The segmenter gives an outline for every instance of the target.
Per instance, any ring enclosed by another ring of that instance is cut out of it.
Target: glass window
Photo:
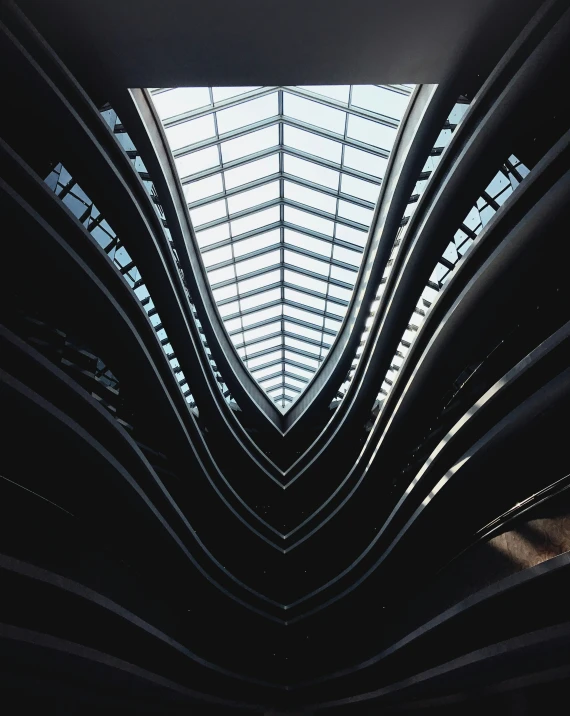
[[[287,287],[284,290],[285,300],[286,300],[309,306],[319,310],[324,311],[325,307],[325,300]]]
[[[391,150],[396,136],[397,131],[395,128],[386,126],[373,121],[352,115],[349,115],[347,136],[362,142],[387,150]]]
[[[285,221],[298,226],[326,235],[333,236],[334,226],[334,222],[315,215],[305,211],[288,206],[284,206],[284,213]]]
[[[284,92],[284,114],[288,116],[306,123],[314,125],[336,133],[342,135],[344,134],[346,116],[346,112],[329,107],[319,102],[307,99]]]
[[[246,210],[253,207],[275,199],[279,197],[279,181],[273,181],[268,184],[245,191],[233,196],[228,197],[228,207],[231,214]]]
[[[344,217],[369,227],[373,217],[373,211],[343,200],[338,201],[338,213],[340,217]]]
[[[318,360],[305,356],[299,354],[295,352],[288,350],[284,350],[285,360],[293,361],[296,363],[300,363],[308,368],[317,369],[320,364]]]
[[[254,90],[259,89],[258,87],[213,87],[212,91],[214,102],[219,102],[230,98],[235,97]]]
[[[233,243],[234,251],[234,255],[237,257],[280,243],[281,235],[280,229],[275,229],[268,232],[262,233],[247,239],[238,240]]]
[[[278,154],[274,154],[267,157],[263,158],[226,171],[224,173],[226,189],[230,190],[242,185],[252,182],[279,172],[279,158]]]
[[[168,89],[153,96],[160,117],[186,119],[165,129],[172,150],[184,152],[175,161],[209,280],[215,287],[212,292],[240,356],[260,381],[284,370],[285,359],[291,374],[287,396],[281,380],[277,388],[272,377],[262,385],[273,390],[280,409],[286,409],[311,378],[335,338],[347,310],[362,259],[388,159],[377,154],[388,154],[410,97],[402,86],[342,86],[306,86],[297,89],[238,87]],[[488,188],[499,203],[512,191],[510,175],[500,174]],[[474,210],[478,232],[492,210],[486,203]],[[462,256],[471,241],[454,242],[447,251]],[[438,159],[429,158],[431,170]],[[84,202],[75,210],[84,212]]]
[[[239,278],[240,277],[246,274],[265,269],[272,265],[280,263],[280,251],[276,250],[248,259],[236,263],[236,272]]]
[[[184,185],[183,188],[187,203],[191,203],[223,192],[224,190],[221,172],[210,177]]]
[[[286,228],[284,231],[284,239],[285,243],[291,245],[319,254],[328,259],[330,259],[332,250],[332,243],[318,239],[308,235]]]
[[[200,87],[202,88],[178,88],[152,95],[152,99],[161,120],[173,117],[210,104],[210,94],[208,88]]]
[[[183,178],[191,175],[214,167],[219,166],[219,155],[217,147],[208,147],[176,158],[175,163],[179,177]]]
[[[342,155],[342,146],[341,142],[322,137],[312,132],[287,125],[283,128],[284,134],[284,145],[312,155],[340,164]]]
[[[250,125],[278,114],[278,99],[277,92],[271,94],[255,99],[240,103],[233,107],[226,109],[217,112],[218,131],[221,134]]]
[[[240,300],[241,310],[245,311],[255,307],[260,306],[273,301],[280,300],[281,296],[281,289],[270,289],[270,290],[257,294],[249,298],[243,298]]]
[[[349,103],[350,85],[326,85],[324,86],[298,86],[302,89],[308,90],[344,103]]]
[[[231,226],[232,234],[235,236],[260,228],[266,225],[278,222],[280,217],[279,207],[278,206],[263,210],[247,216],[231,221]]]
[[[190,209],[190,216],[195,227],[202,225],[223,217],[227,217],[226,201],[222,199],[200,207],[195,209]]]
[[[229,260],[232,258],[232,253],[231,246],[227,245],[213,250],[204,252],[202,255],[203,260],[205,265],[208,267],[221,262]]]
[[[242,136],[221,143],[222,160],[227,163],[279,145],[279,138],[278,125],[276,124],[269,127],[250,132]]]
[[[380,186],[342,173],[341,178],[341,191],[346,194],[374,203],[378,200]]]
[[[346,147],[344,157],[344,165],[348,167],[375,177],[384,177],[388,161],[387,159],[353,147]]]
[[[201,141],[215,137],[215,127],[212,115],[206,115],[165,129],[166,135],[171,149],[174,150],[197,143]]]
[[[289,181],[284,181],[284,194],[285,198],[297,202],[334,214],[336,211],[337,199],[329,195],[319,192]]]
[[[245,314],[243,317],[243,324],[244,328],[252,325],[256,323],[281,316],[283,309],[283,305],[273,306],[253,313]]]
[[[339,172],[316,164],[315,163],[284,153],[284,169],[285,173],[290,174],[317,184],[333,189],[337,190],[339,185]]]
[[[399,93],[397,91],[373,85],[354,85],[351,98],[351,104],[398,120],[402,118],[404,114],[409,101],[409,95]]]
[[[318,260],[295,252],[289,249],[284,249],[284,259],[286,264],[304,269],[323,276],[324,277],[328,277],[330,264],[327,262]]]
[[[270,361],[280,359],[282,356],[282,350],[278,350],[259,357],[255,358],[248,359],[247,364],[250,369],[260,366]]]

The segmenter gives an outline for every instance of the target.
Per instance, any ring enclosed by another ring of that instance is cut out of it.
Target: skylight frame
[[[280,391],[260,374],[259,383],[283,410],[301,394],[323,362],[343,322],[358,277],[383,176],[393,142],[413,86],[372,85],[357,89],[363,96],[384,95],[403,107],[401,116],[395,117],[352,103],[353,86],[343,87],[348,102],[318,92],[336,89],[283,86],[252,88],[228,97],[229,88],[196,88],[196,95],[208,93],[209,103],[162,118],[167,137],[175,131],[177,138],[173,153],[211,290],[232,343],[253,376],[273,362],[275,377],[281,376]],[[353,136],[351,121],[371,128],[368,135]],[[184,137],[183,127],[198,127],[200,135]],[[167,89],[150,91],[158,105]],[[385,147],[374,138],[375,133],[392,139]],[[203,162],[190,173],[193,156]],[[259,119],[250,111],[258,105],[263,112]],[[297,108],[292,116],[283,110],[292,105]],[[281,352],[280,368],[275,356],[278,347]],[[214,102],[215,92],[225,97]],[[314,140],[315,153],[307,152]],[[302,245],[304,236],[311,248]],[[344,157],[352,157],[348,166]],[[351,186],[353,194],[343,190]]]

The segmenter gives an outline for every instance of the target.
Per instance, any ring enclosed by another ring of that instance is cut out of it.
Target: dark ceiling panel
[[[214,0],[206,3],[189,0],[155,0],[78,2],[74,0],[19,0],[19,4],[81,81],[91,86],[112,75],[121,86],[135,87],[371,83],[441,83],[467,45],[473,42],[473,70],[480,71],[496,62],[541,0],[351,0],[286,0]]]

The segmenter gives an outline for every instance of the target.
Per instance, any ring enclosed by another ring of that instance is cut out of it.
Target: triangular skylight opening
[[[389,155],[413,87],[409,85],[373,86],[372,85],[202,88],[155,89],[151,92],[175,160],[212,290],[228,334],[250,373],[282,411],[286,411],[304,391],[325,358],[339,330],[352,294]]]

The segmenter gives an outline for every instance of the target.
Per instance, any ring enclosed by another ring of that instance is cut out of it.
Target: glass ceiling
[[[387,161],[414,85],[348,85],[344,86],[315,86],[152,89],[151,94],[173,154],[213,294],[231,341],[254,378],[283,412],[288,409],[306,388],[326,356],[340,328],[354,288]]]

